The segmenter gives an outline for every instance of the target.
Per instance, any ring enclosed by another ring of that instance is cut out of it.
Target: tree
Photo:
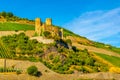
[[[8,12],[6,15],[9,17],[13,17],[13,13],[12,12]]]
[[[1,12],[1,16],[6,17],[6,12],[2,11],[4,12]]]

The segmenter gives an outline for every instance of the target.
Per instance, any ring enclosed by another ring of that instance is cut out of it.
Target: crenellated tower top
[[[52,19],[50,18],[46,18],[46,20],[45,24],[51,26],[52,24]]]

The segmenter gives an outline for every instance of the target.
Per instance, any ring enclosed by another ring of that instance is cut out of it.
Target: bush
[[[53,55],[52,53],[49,57],[50,61],[51,60],[53,59]]]
[[[50,38],[51,37],[51,33],[48,31],[46,31],[43,33],[45,37]]]
[[[29,75],[36,76],[40,76],[42,74],[37,70],[39,69],[35,66],[30,66],[29,68],[28,66],[27,72]]]
[[[21,70],[17,70],[16,73],[17,75],[18,73],[18,75],[22,73],[22,71]]]
[[[53,59],[53,63],[56,63],[60,61],[60,58],[61,57],[57,56]]]
[[[72,42],[69,38],[68,40],[67,38],[66,43],[72,45]]]
[[[38,60],[34,57],[30,56],[29,59],[29,61],[34,62],[40,61]]]

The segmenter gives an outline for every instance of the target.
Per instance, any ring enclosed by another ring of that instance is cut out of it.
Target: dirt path
[[[35,33],[34,30],[29,30],[25,31],[19,30],[21,31],[0,31],[0,37],[5,36],[16,34],[25,33],[27,36],[32,37],[34,34]]]
[[[39,42],[41,42],[45,44],[49,44],[54,42],[54,39],[48,39],[41,36],[37,37],[33,37],[29,38],[32,39],[30,40],[35,39]]]
[[[111,80],[109,79],[113,80],[111,79],[119,80],[120,78],[120,74],[106,73],[101,72],[99,73],[82,74],[81,73],[69,74],[59,74],[55,72],[52,71],[45,66],[40,62],[32,62],[28,61],[12,60],[8,60],[7,58],[7,67],[12,67],[10,66],[15,65],[15,68],[19,68],[23,70],[24,72],[23,74],[17,75],[15,74],[17,73],[10,73],[6,74],[2,73],[2,75],[0,72],[0,80],[76,80],[81,78],[86,79],[92,79],[99,80],[101,79],[104,80],[106,79]],[[26,70],[29,66],[33,65],[34,65],[38,67],[39,71],[41,71],[42,75],[43,76],[38,77],[30,76],[27,74],[26,75]],[[2,67],[4,62],[4,60],[2,59],[0,59],[0,67]],[[47,72],[44,71],[47,70]]]
[[[76,43],[73,43],[72,42],[73,46],[75,46],[80,49],[86,49],[84,48],[88,49],[88,51],[100,53],[113,56],[120,57],[120,54],[110,51],[100,48],[93,47],[91,46],[87,46]]]

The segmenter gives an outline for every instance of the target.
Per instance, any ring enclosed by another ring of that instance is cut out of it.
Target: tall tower
[[[50,18],[46,18],[46,25],[47,25],[51,26],[52,24],[52,19]]]
[[[60,33],[60,38],[63,39],[63,29],[62,28],[60,29],[61,35]]]
[[[42,26],[41,19],[40,18],[36,18],[35,21],[35,31],[37,34],[38,35],[42,34],[41,33],[41,24]]]

